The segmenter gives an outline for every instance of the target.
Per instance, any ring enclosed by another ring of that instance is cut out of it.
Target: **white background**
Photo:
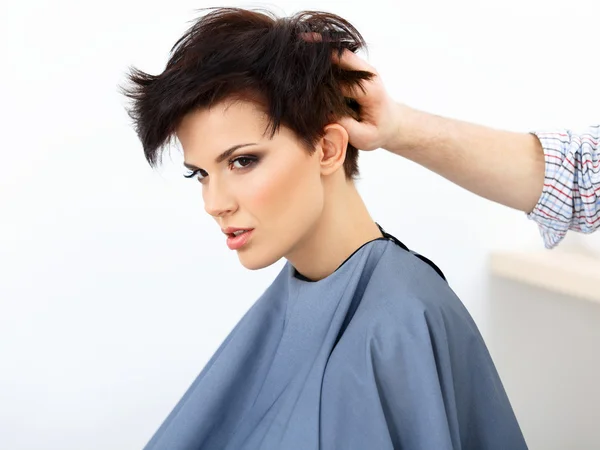
[[[2,133],[0,168],[0,448],[4,450],[94,450],[142,448],[231,328],[276,275],[283,262],[256,273],[244,270],[203,208],[200,186],[182,177],[181,156],[175,151],[159,171],[148,168],[118,90],[130,64],[150,73],[161,73],[172,45],[198,14],[196,8],[225,5],[200,1],[107,0],[103,2],[3,0],[0,15],[0,125]],[[517,131],[559,126],[584,127],[600,120],[598,1],[499,0],[489,1],[461,0],[377,1],[282,1],[275,3],[227,3],[232,6],[268,6],[285,15],[304,9],[329,10],[356,24],[370,45],[368,61],[378,69],[393,97],[430,112]],[[543,248],[536,226],[521,213],[482,200],[414,164],[383,151],[362,153],[360,190],[374,218],[393,235],[438,263],[488,339],[492,337],[490,306],[495,289],[488,276],[487,257],[493,248]],[[532,448],[600,448],[585,436],[600,419],[597,407],[585,406],[590,428],[576,428],[583,421],[583,402],[598,391],[565,395],[571,403],[564,416],[547,414],[566,408],[525,402],[518,378],[511,374],[507,386]],[[514,289],[510,295],[518,314],[519,305],[543,304],[545,292]],[[577,372],[565,380],[552,380],[545,368],[540,375],[549,388],[577,383]],[[522,336],[524,347],[537,330],[530,322]],[[573,370],[598,374],[596,365]],[[508,376],[512,364],[504,363],[498,369]],[[600,311],[591,309],[584,316],[600,318]],[[531,370],[521,365],[510,374]],[[533,420],[541,414],[547,415],[547,422]],[[564,327],[549,333],[565,334]],[[556,351],[546,349],[551,360]]]

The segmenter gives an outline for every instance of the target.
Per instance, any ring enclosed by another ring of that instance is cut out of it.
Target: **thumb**
[[[343,127],[345,128],[349,135],[349,136],[353,136],[356,132],[358,132],[361,124],[356,120],[350,116],[346,116],[339,119],[338,118],[338,123]]]
[[[349,143],[355,147],[362,150],[371,150],[375,148],[372,142],[374,140],[373,135],[373,126],[368,124],[359,122],[351,117],[343,117],[337,121],[347,132],[349,136]]]

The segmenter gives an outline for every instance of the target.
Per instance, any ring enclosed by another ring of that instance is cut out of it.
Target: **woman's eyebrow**
[[[223,152],[215,158],[215,164],[219,164],[231,156],[235,151],[239,149],[247,146],[258,145],[257,143],[247,143],[245,144],[239,144],[232,147]],[[183,165],[190,170],[200,170],[200,168],[188,163],[184,162]]]

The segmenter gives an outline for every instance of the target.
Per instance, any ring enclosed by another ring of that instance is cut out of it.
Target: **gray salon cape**
[[[306,279],[288,262],[273,282],[235,327],[146,446],[145,450],[311,450],[315,449],[366,450],[402,449],[407,450],[521,450],[527,447],[500,379],[476,325],[437,267],[427,259],[410,251],[399,241],[380,228],[384,236],[363,245],[330,276],[315,282]]]

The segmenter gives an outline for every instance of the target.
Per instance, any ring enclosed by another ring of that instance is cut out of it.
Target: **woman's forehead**
[[[200,147],[205,151],[218,152],[233,146],[250,142],[268,145],[283,141],[295,140],[295,134],[283,124],[272,134],[268,115],[257,105],[251,102],[240,100],[235,101],[221,102],[211,107],[193,111],[187,114],[180,123],[176,130],[176,134],[184,149],[191,151]]]
[[[265,131],[269,122],[262,115],[255,112],[247,105],[232,105],[227,108],[223,105],[218,105],[212,108],[194,111],[186,115],[180,123],[176,131],[177,136],[184,146],[201,143],[206,146],[228,147],[241,142],[251,142],[262,141],[267,138]]]

